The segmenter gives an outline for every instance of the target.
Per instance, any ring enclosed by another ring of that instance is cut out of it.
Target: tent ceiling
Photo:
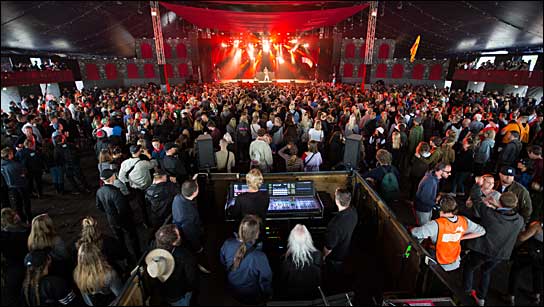
[[[543,49],[543,7],[541,1],[380,1],[375,38],[391,38],[397,41],[396,57],[408,56],[410,46],[418,35],[422,35],[417,57],[460,55],[472,52],[505,49],[522,51],[530,47]],[[1,43],[2,53],[43,52],[130,57],[134,56],[134,43],[136,38],[152,37],[153,33],[148,1],[107,1],[101,2],[77,1],[1,1],[2,38]],[[340,8],[367,2],[320,1],[298,2],[297,5],[288,5],[289,1],[278,1],[278,4],[254,5],[252,1],[242,1],[234,5],[231,1],[178,1],[173,3],[203,8],[241,12],[301,11]],[[192,25],[161,6],[164,37],[184,37]],[[337,26],[345,37],[365,37],[368,8],[341,22]]]

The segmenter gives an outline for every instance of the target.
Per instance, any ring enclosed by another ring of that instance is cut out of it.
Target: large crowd
[[[157,286],[165,303],[187,306],[197,291],[199,271],[208,274],[203,254],[202,227],[195,200],[200,191],[193,175],[199,172],[197,137],[211,135],[216,164],[211,172],[244,172],[251,192],[237,200],[236,211],[239,229],[236,237],[225,242],[220,252],[232,295],[241,303],[257,303],[272,298],[272,272],[261,246],[267,210],[256,206],[267,202],[268,196],[259,191],[263,173],[336,170],[349,168],[343,162],[346,138],[353,134],[362,135],[359,170],[388,204],[404,202],[413,208],[416,229],[410,227],[413,236],[421,240],[428,238],[433,243],[435,259],[446,271],[463,267],[463,282],[466,292],[483,306],[488,292],[490,273],[500,262],[513,261],[508,299],[513,304],[521,270],[528,266],[533,268],[534,300],[539,302],[542,289],[542,191],[543,101],[498,93],[479,93],[422,86],[375,84],[363,91],[357,86],[313,83],[304,85],[185,84],[173,87],[169,94],[153,84],[131,88],[103,89],[96,88],[63,93],[62,97],[45,101],[43,96],[26,96],[23,102],[11,102],[8,110],[2,110],[2,206],[2,242],[2,289],[23,289],[21,297],[6,290],[14,302],[26,305],[84,303],[97,306],[111,302],[121,291],[121,282],[144,251],[138,240],[137,228],[144,225],[155,233],[156,249],[146,257],[148,274],[160,281]],[[338,273],[349,248],[349,241],[357,220],[357,213],[350,207],[350,193],[340,188],[334,196],[340,213],[330,222],[322,254],[313,245],[311,235],[303,225],[296,225],[291,234],[281,276],[289,299],[312,299],[321,280],[321,265],[330,274]],[[81,237],[75,245],[76,254],[70,256],[49,215],[32,215],[32,198],[44,197],[42,176],[49,172],[55,193],[90,193],[89,180],[96,180],[100,187],[96,193],[96,206],[106,215],[113,237],[101,235],[95,219],[88,217],[83,220]],[[97,158],[100,178],[87,178],[81,167],[81,156],[90,151]],[[472,281],[476,269],[481,269],[484,277],[475,292]],[[462,249],[472,251],[462,259],[460,240],[470,240]],[[445,238],[444,228],[455,233]],[[171,213],[173,223],[163,225]],[[65,190],[65,177],[71,188]]]

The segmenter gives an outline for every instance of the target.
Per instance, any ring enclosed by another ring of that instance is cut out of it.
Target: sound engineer
[[[358,221],[358,217],[356,209],[350,206],[351,200],[351,193],[345,189],[338,188],[335,193],[335,201],[339,211],[328,224],[325,239],[325,244],[323,248],[323,257],[325,261],[325,271],[329,283],[334,284],[334,280],[342,280],[341,272],[343,271],[343,267],[344,261],[349,252],[351,238]]]
[[[263,182],[263,176],[260,170],[256,168],[250,170],[246,176],[246,183],[248,187],[248,192],[240,194],[236,197],[235,204],[230,209],[230,215],[238,222],[242,220],[245,215],[252,214],[257,216],[263,220],[263,225],[266,220],[270,197],[268,191],[260,191],[259,189]]]

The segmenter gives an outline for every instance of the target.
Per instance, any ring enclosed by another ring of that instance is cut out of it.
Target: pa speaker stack
[[[343,162],[346,169],[358,169],[360,160],[361,152],[361,148],[362,136],[358,134],[352,134],[346,138],[344,152],[344,157]]]
[[[198,156],[197,154],[199,170],[208,170],[216,167],[214,150],[213,149],[213,144],[211,135],[207,134],[198,136],[196,140],[197,150]]]

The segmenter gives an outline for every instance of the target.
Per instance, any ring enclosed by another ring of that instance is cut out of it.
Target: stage
[[[300,84],[304,84],[313,82],[313,80],[301,79],[275,79],[271,81],[260,81],[253,79],[228,79],[226,80],[221,80],[218,82],[223,83],[236,83],[240,82],[245,83],[254,83],[256,82],[260,84],[271,84],[275,82],[276,83],[290,83],[294,81],[295,83]]]

